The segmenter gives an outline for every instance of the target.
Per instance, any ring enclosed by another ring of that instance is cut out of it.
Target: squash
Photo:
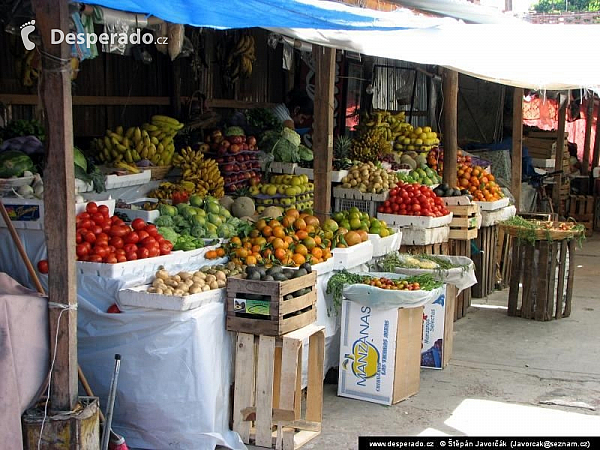
[[[246,216],[252,216],[255,212],[255,206],[254,202],[251,198],[247,197],[238,197],[233,203],[231,207],[231,211],[234,216],[239,218]]]
[[[25,171],[32,171],[34,167],[31,158],[21,151],[6,151],[1,153],[0,154],[0,178],[21,177]]]

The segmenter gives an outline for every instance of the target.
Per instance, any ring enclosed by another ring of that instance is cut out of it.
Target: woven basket
[[[545,240],[558,241],[567,239],[571,239],[582,234],[582,230],[557,230],[535,229],[535,240]],[[517,238],[525,238],[530,236],[532,230],[528,228],[511,225],[500,224],[506,233]],[[561,222],[556,222],[555,225],[558,226]]]
[[[168,174],[172,167],[172,165],[168,165],[166,166],[158,166],[146,168],[145,170],[150,170],[151,172],[151,180],[159,180],[164,179],[167,174]]]

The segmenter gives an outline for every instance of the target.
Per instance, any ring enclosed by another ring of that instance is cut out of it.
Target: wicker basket
[[[572,230],[540,229],[532,230],[528,228],[510,225],[501,224],[506,234],[523,239],[528,237],[531,235],[531,231],[535,231],[535,240],[544,240],[557,241],[574,238],[582,234],[582,230]],[[559,226],[560,222],[555,222],[555,226]]]
[[[172,167],[172,165],[168,165],[166,166],[156,166],[147,168],[144,170],[150,170],[151,172],[151,180],[159,180],[164,179],[167,174],[168,174]]]

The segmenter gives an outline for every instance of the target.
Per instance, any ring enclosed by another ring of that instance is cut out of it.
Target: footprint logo
[[[35,19],[25,23],[20,27],[21,31],[20,33],[25,49],[29,51],[33,50],[35,48],[35,44],[29,39],[30,34],[35,30]]]

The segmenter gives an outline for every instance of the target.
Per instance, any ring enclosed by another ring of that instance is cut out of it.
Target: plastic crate
[[[370,217],[375,217],[377,210],[377,202],[369,200],[352,199],[344,198],[335,198],[334,207],[335,212],[341,211],[348,210],[353,207],[357,208],[362,212],[368,213]]]

